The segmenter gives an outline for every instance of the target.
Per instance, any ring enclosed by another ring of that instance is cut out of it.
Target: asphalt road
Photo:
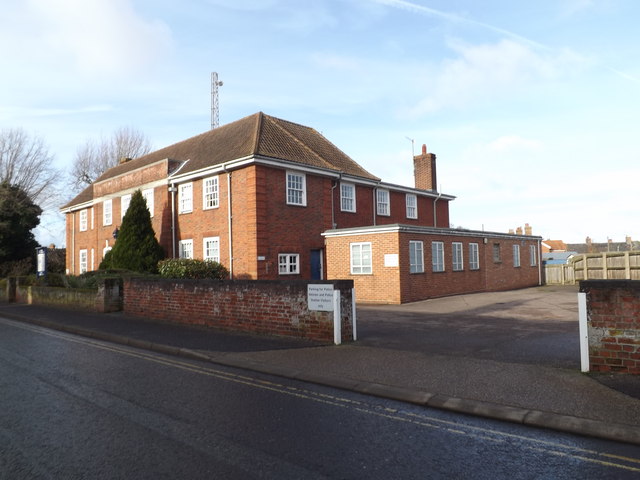
[[[143,351],[0,319],[0,479],[149,478],[281,478],[472,478],[476,479],[517,478],[637,478],[640,473],[640,447],[577,437],[415,407],[403,404]]]

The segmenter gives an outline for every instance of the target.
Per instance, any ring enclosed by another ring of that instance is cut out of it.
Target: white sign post
[[[579,327],[581,362],[581,372],[589,372],[590,367],[589,362],[589,348],[587,304],[586,293],[580,292],[578,295]]]

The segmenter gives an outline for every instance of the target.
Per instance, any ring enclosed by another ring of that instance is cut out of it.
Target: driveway
[[[358,345],[417,352],[518,363],[542,365],[565,368],[580,368],[580,360],[577,293],[578,286],[544,286],[512,291],[471,294],[428,300],[402,305],[358,305]]]

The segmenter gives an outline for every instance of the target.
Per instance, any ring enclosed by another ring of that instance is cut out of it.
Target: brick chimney
[[[425,144],[423,144],[421,154],[414,156],[414,170],[415,188],[425,190],[437,191],[436,162],[436,155],[432,153],[427,153],[427,148]]]
[[[525,235],[530,236],[532,235],[532,227],[527,223],[525,223],[525,225],[524,229]]]

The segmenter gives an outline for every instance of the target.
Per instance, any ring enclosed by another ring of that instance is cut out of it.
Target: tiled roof
[[[179,172],[183,174],[254,155],[283,160],[308,166],[328,169],[376,181],[381,180],[363,168],[314,129],[270,116],[260,112],[185,140],[116,166],[108,170],[94,182],[97,183],[165,159],[184,161],[189,160]],[[93,188],[89,187],[66,206],[71,206],[90,200]]]

